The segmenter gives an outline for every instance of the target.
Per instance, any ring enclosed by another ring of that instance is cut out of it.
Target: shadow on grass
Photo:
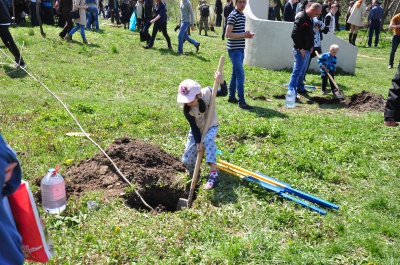
[[[251,106],[254,108],[246,111],[248,111],[256,114],[260,117],[265,117],[269,118],[276,117],[284,119],[284,118],[288,118],[289,116],[278,111],[271,109],[255,106]]]
[[[4,70],[6,75],[11,78],[13,79],[18,78],[22,78],[28,75],[27,74],[24,70],[23,70],[19,68],[14,67],[10,65],[5,64],[4,66],[3,64],[3,68]]]

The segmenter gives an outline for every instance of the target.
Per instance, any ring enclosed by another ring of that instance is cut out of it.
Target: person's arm
[[[253,38],[254,34],[249,31],[245,31],[244,33],[233,33],[234,21],[235,21],[233,17],[232,15],[232,17],[228,18],[226,32],[225,37],[226,35],[226,38],[236,39],[241,38]]]
[[[193,136],[195,140],[195,143],[198,144],[201,142],[201,138],[202,136],[199,128],[196,123],[195,118],[188,113],[187,113],[184,111],[185,118],[188,120],[192,133]]]
[[[393,20],[394,19],[392,19],[389,26],[389,30],[393,30],[400,27],[400,24],[396,25]]]

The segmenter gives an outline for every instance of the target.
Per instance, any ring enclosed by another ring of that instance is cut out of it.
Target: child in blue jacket
[[[318,63],[320,68],[322,81],[322,94],[326,95],[326,89],[328,76],[327,73],[329,73],[332,77],[333,80],[336,68],[337,59],[336,55],[337,55],[339,50],[339,46],[333,43],[330,47],[329,52],[322,54],[318,59]],[[332,91],[336,89],[333,83],[333,82],[330,81],[330,85]]]

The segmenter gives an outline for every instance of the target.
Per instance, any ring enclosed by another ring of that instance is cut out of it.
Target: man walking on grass
[[[388,69],[392,69],[395,55],[397,48],[400,43],[400,13],[397,13],[392,19],[389,26],[389,30],[393,30],[394,34],[392,38],[392,46],[390,56]]]
[[[369,31],[368,42],[367,48],[371,47],[373,34],[375,31],[375,44],[374,46],[376,49],[379,41],[380,28],[381,26],[380,22],[383,16],[383,9],[380,5],[379,1],[377,0],[373,0],[372,3],[373,8],[371,10],[368,16],[368,23],[369,27],[368,29]]]
[[[228,17],[227,22],[226,34],[227,42],[227,47],[229,56],[232,63],[232,74],[229,87],[229,97],[228,102],[233,103],[238,103],[238,107],[247,110],[252,109],[252,107],[246,104],[244,97],[244,83],[245,75],[243,66],[245,43],[245,38],[253,38],[254,34],[248,31],[245,31],[245,26],[246,18],[243,12],[246,6],[246,0],[236,0],[236,8],[232,11]],[[238,99],[235,98],[236,90],[238,95]]]

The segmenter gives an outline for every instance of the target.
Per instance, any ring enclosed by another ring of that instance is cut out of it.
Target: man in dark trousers
[[[293,71],[289,83],[288,89],[296,92],[297,93],[306,93],[304,82],[304,76],[306,72],[310,55],[313,49],[314,43],[314,39],[313,18],[319,16],[322,10],[321,4],[314,3],[306,10],[299,13],[296,17],[293,28],[291,36],[293,40],[293,46],[294,62]]]
[[[143,27],[141,33],[141,40],[147,42],[145,43],[149,43],[151,37],[149,33],[149,29],[151,25],[150,21],[153,19],[153,8],[152,10],[153,4],[153,0],[144,0],[143,3]]]
[[[392,80],[392,86],[389,90],[388,96],[384,113],[384,124],[391,127],[398,126],[398,122],[400,121],[400,63],[396,74]]]
[[[284,5],[283,16],[283,20],[287,22],[293,22],[295,21],[296,9],[296,5],[298,1],[296,0],[290,0]]]
[[[374,46],[376,49],[379,41],[379,37],[381,25],[381,20],[383,16],[383,9],[380,5],[380,2],[377,0],[373,0],[372,2],[372,6],[373,6],[370,12],[369,11],[368,20],[369,29],[368,43],[367,48],[371,47],[373,35],[374,31],[375,33],[375,39]]]
[[[11,23],[11,17],[8,10],[8,6],[6,1],[4,0],[0,0],[0,36],[4,44],[9,50],[13,55],[15,59],[15,63],[21,68],[25,68],[25,63],[22,57],[21,56],[19,49],[17,47],[9,30],[9,27]]]
[[[62,15],[66,22],[62,30],[59,34],[59,36],[63,39],[72,29],[74,25],[72,19],[70,15],[70,13],[72,10],[72,0],[60,0],[58,12]]]
[[[223,9],[223,5],[221,0],[216,0],[215,5],[215,9],[214,11],[216,15],[216,27],[221,27],[222,21],[222,15]]]

